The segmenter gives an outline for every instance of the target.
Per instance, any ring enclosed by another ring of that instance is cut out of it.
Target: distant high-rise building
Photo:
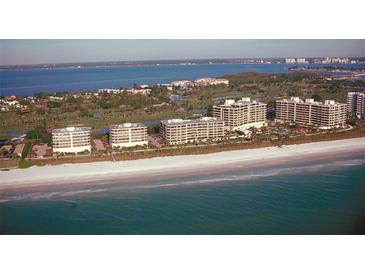
[[[287,64],[305,64],[309,62],[304,58],[286,58],[285,61]]]
[[[307,99],[304,101],[296,97],[292,97],[288,100],[289,99],[276,100],[276,118],[281,121],[288,122],[295,122],[302,125],[312,125],[317,126],[323,128],[328,128],[341,127],[345,126],[346,118],[346,104],[338,103],[332,100],[326,100],[324,103],[320,102],[316,102],[312,99]]]
[[[365,117],[365,93],[355,92],[349,92],[347,96],[347,111],[350,113],[356,114],[359,117]]]
[[[231,131],[243,129],[247,129],[251,127],[260,127],[266,125],[266,104],[254,101],[247,97],[235,102],[235,100],[225,100],[224,104],[213,106],[213,116],[223,120],[225,124],[226,129]]]
[[[53,151],[61,153],[76,153],[86,151],[91,151],[91,127],[74,127],[70,126],[70,127],[55,129],[52,130],[52,135]]]
[[[322,62],[322,63],[327,64],[345,64],[350,63],[350,59],[348,58],[329,57],[326,57]]]
[[[303,64],[307,62],[305,58],[297,58],[296,62],[299,63],[303,63]]]
[[[296,63],[296,59],[294,58],[286,58],[285,61],[287,64],[295,64]]]
[[[146,126],[140,123],[123,123],[125,124],[111,125],[109,127],[109,140],[112,147],[131,147],[139,145],[141,146],[149,144],[148,143],[147,130]]]

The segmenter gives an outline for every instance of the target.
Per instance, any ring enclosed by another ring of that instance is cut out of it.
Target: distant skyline
[[[247,39],[237,40],[221,39],[208,40],[174,39],[169,40],[157,39],[143,39],[139,40],[125,39],[105,40],[101,39],[85,40],[66,39],[58,40],[40,40],[0,40],[0,65],[15,65],[40,64],[90,62],[129,61],[158,60],[185,59],[209,59],[232,58],[274,58],[297,57],[365,57],[365,40],[312,40],[308,39],[298,40],[294,39],[262,40],[253,40]]]

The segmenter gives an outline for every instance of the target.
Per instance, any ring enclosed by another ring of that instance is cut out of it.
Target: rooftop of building
[[[38,158],[43,157],[46,155],[48,149],[50,149],[52,148],[47,145],[49,144],[41,144],[39,145],[34,145],[32,148],[32,149],[37,156]]]
[[[97,139],[94,139],[93,142],[97,151],[101,151],[105,150],[105,148],[104,144],[101,140]]]
[[[252,101],[250,97],[244,97],[239,100],[235,101],[234,99],[230,99],[226,100],[225,101],[223,104],[217,105],[220,107],[226,107],[237,106],[250,105],[254,105],[258,104],[263,105],[265,104],[254,100],[253,99]]]
[[[25,144],[20,144],[16,145],[14,152],[14,154],[21,154],[22,153],[25,146]]]
[[[82,132],[89,132],[91,131],[91,127],[80,127],[68,126],[70,127],[54,129],[53,128],[52,133],[65,133]]]
[[[192,81],[190,80],[175,80],[177,81],[172,81],[171,84],[176,83],[192,83]]]
[[[208,77],[204,78],[199,78],[194,81],[217,81],[215,80],[222,81],[228,81],[227,79],[221,78],[215,78]]]
[[[130,128],[134,128],[147,127],[144,124],[140,123],[122,123],[124,124],[119,124],[111,125],[110,124],[109,129],[121,129]]]
[[[326,100],[323,102],[314,101],[314,99],[308,99],[303,100],[298,97],[292,97],[289,99],[281,99],[276,101],[281,102],[294,102],[304,104],[308,104],[325,106],[336,105],[346,105],[345,103],[335,102],[337,101],[331,100]]]
[[[199,78],[195,80],[195,82],[202,81],[213,81],[216,79],[214,78],[207,77],[205,78]]]
[[[209,122],[223,122],[223,121],[217,118],[213,117],[202,117],[198,119],[177,119],[161,120],[160,122],[163,124],[173,125],[188,124],[194,123]]]
[[[12,149],[12,145],[3,145],[0,149],[1,150],[7,151],[8,152]]]
[[[365,92],[348,92],[348,95],[364,95],[365,97]]]

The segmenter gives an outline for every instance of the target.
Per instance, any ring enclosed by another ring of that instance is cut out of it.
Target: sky
[[[238,40],[196,40],[184,39],[170,40],[158,39],[148,40],[144,39],[138,40],[119,39],[111,40],[78,40],[74,39],[52,40],[43,39],[39,40],[0,40],[0,65],[43,64],[79,62],[125,61],[183,59],[235,58],[264,58],[287,57],[324,57],[328,56],[351,57],[365,57],[365,40],[311,40],[307,39],[299,40],[252,40],[248,39]]]

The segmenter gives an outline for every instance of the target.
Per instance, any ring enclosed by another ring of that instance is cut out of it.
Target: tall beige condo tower
[[[261,127],[266,125],[266,104],[254,101],[247,97],[235,102],[234,100],[225,100],[225,104],[214,106],[213,109],[213,116],[223,120],[225,124],[226,129],[232,131],[236,130],[247,129],[251,127]]]
[[[326,129],[338,127],[344,127],[346,123],[346,104],[336,102],[332,100],[326,100],[324,103],[320,102],[316,102],[312,99],[307,99],[304,101],[297,97],[292,97],[289,99],[276,100],[276,119],[285,122],[295,122],[302,125],[311,125]]]
[[[365,117],[365,93],[355,92],[349,92],[347,98],[347,111],[354,114],[360,118],[361,118]]]
[[[123,123],[125,124],[110,125],[109,128],[110,140],[110,144],[114,147],[131,147],[139,145],[141,146],[149,144],[148,143],[147,130],[146,126],[140,123]]]
[[[52,137],[53,151],[60,153],[76,153],[86,151],[91,151],[91,127],[67,127],[65,128],[54,129],[52,132]]]
[[[189,120],[178,119],[162,120],[160,123],[160,136],[166,144],[182,144],[196,141],[213,140],[218,140],[224,138],[224,122],[220,119],[209,117],[202,117],[204,118]]]

